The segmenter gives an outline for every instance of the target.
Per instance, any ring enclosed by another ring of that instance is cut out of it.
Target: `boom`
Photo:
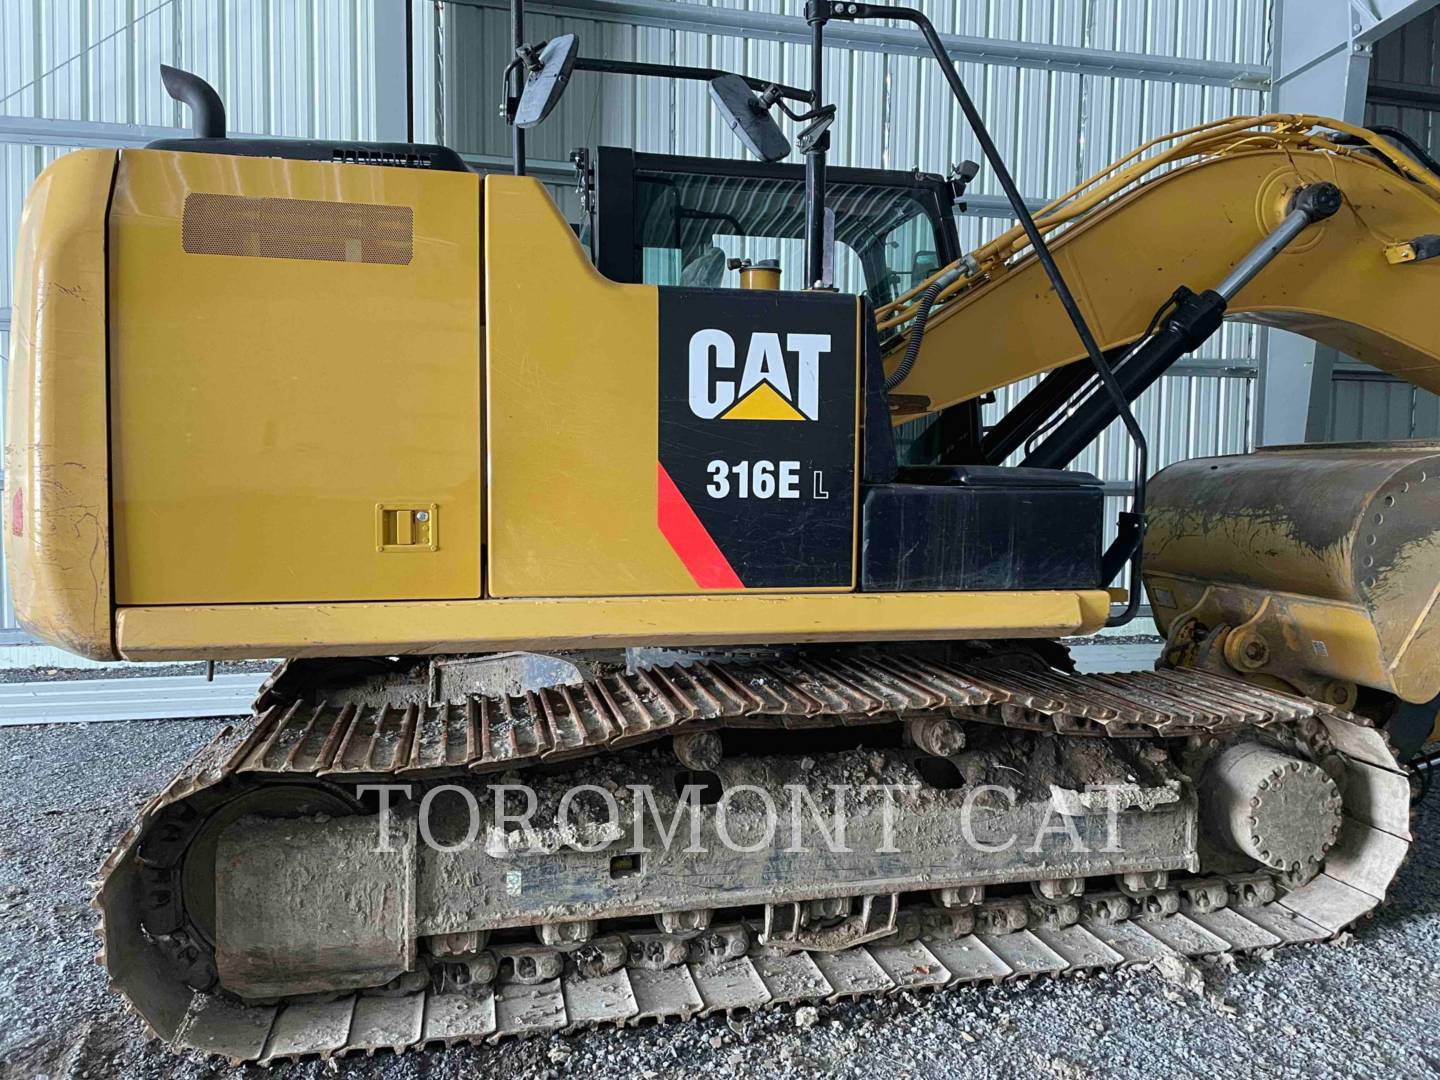
[[[1281,222],[1292,194],[1306,185],[1327,181],[1338,186],[1345,202],[1336,215],[1310,228],[1237,295],[1227,317],[1287,329],[1330,345],[1426,389],[1440,392],[1440,330],[1429,304],[1440,264],[1424,265],[1425,239],[1440,232],[1440,180],[1372,132],[1320,117],[1275,115],[1224,121],[1172,135],[1141,148],[1051,204],[1037,218],[1103,349],[1115,350],[1141,338],[1160,301],[1178,285],[1208,289]],[[941,292],[913,369],[898,387],[893,419],[900,423],[1084,358],[1080,343],[1017,226],[973,253],[969,273],[955,263],[877,313],[882,330],[902,327],[917,314],[921,292],[949,270],[961,270],[960,278]],[[887,351],[886,368],[893,373],[908,345],[908,333]]]

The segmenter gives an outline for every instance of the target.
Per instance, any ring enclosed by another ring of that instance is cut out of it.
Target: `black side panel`
[[[1088,483],[948,484],[894,484],[867,488],[862,511],[861,586],[863,591],[1015,590],[1100,587],[1104,490],[1090,477]]]
[[[864,448],[863,479],[866,484],[891,483],[896,477],[898,466],[897,450],[888,407],[888,397],[884,389],[884,371],[873,307],[867,302],[863,307],[862,324],[864,331],[864,404],[863,427]]]
[[[857,356],[857,300],[849,296],[772,291],[663,288],[659,289],[659,525],[702,589],[849,587],[854,577]]]
[[[601,147],[597,153],[594,175],[595,188],[591,248],[592,260],[597,270],[609,280],[624,283],[639,283],[641,279],[641,250],[635,222],[634,152],[624,148]]]

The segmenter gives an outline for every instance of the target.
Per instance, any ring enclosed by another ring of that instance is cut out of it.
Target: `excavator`
[[[50,164],[29,193],[19,243],[4,471],[5,556],[17,614],[35,637],[86,657],[140,662],[285,657],[255,701],[146,805],[102,868],[95,900],[108,979],[155,1034],[177,1047],[253,1062],[437,1046],[1258,950],[1332,938],[1380,904],[1411,843],[1409,758],[1431,737],[1440,687],[1440,446],[1422,443],[1292,446],[1171,465],[1152,478],[1134,399],[1231,319],[1294,331],[1440,393],[1440,323],[1429,306],[1440,272],[1440,168],[1417,146],[1336,120],[1293,114],[1225,119],[1155,139],[1032,214],[932,25],[912,9],[810,0],[811,86],[791,88],[744,74],[583,58],[572,34],[527,45],[519,8],[504,111],[513,128],[515,175],[478,174],[445,146],[227,137],[221,98],[198,76],[166,68],[166,88],[191,108],[195,133],[135,150],[81,149]],[[825,26],[851,19],[901,20],[929,45],[1017,224],[977,249],[961,251],[954,219],[981,164],[940,175],[826,167],[835,106],[822,100]],[[581,222],[573,227],[525,165],[524,141],[578,72],[700,80],[753,161],[711,161],[604,148],[578,155]],[[1154,671],[1078,675],[1061,640],[1132,619],[1145,590],[1166,645]],[[1100,480],[1067,466],[1111,424],[1134,444],[1134,495],[1113,524]],[[1033,389],[994,423],[980,409],[991,390],[1037,376]]]

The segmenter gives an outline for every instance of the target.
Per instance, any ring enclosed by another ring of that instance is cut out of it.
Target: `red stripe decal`
[[[662,533],[685,565],[697,585],[704,589],[743,589],[744,585],[663,466],[658,463],[657,523]]]

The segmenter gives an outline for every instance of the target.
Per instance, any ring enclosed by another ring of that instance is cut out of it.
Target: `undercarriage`
[[[1058,649],[998,644],[807,650],[633,668],[587,663],[587,678],[520,693],[444,695],[463,686],[464,659],[405,668],[371,661],[283,668],[262,693],[254,716],[224,732],[155,799],[105,866],[99,891],[106,965],[115,984],[160,1037],[239,1061],[415,1047],[719,1013],[1150,962],[1166,954],[1212,955],[1329,938],[1377,905],[1409,847],[1409,783],[1378,729],[1344,711],[1196,670],[1076,676]]]

